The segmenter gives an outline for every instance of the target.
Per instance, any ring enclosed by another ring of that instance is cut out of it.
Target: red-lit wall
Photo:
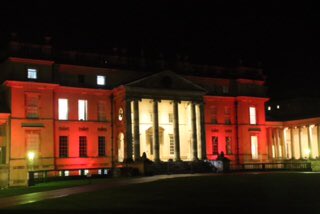
[[[267,161],[268,148],[267,145],[265,122],[264,103],[268,100],[264,98],[244,97],[230,97],[204,96],[205,104],[205,113],[207,156],[209,160],[213,160],[217,158],[217,154],[213,154],[213,138],[214,136],[218,137],[218,151],[219,153],[223,152],[227,158],[231,159],[235,163],[237,163]],[[258,149],[259,159],[252,159],[251,144],[251,136],[255,134],[258,138]],[[250,125],[249,108],[251,106],[256,108],[256,117],[257,123],[253,125]],[[227,136],[231,137],[231,154],[227,154],[226,145],[226,138]],[[226,125],[226,119],[230,119],[230,123]],[[217,118],[214,122],[213,118]]]
[[[111,125],[111,102],[110,98],[111,92],[107,90],[100,90],[79,88],[59,87],[55,91],[54,101],[55,117],[55,159],[56,169],[62,170],[63,169],[79,169],[102,168],[110,168],[112,155],[111,153],[112,145],[111,134],[112,130]],[[58,120],[58,98],[63,98],[68,99],[69,113],[69,117],[67,121]],[[88,104],[88,121],[79,121],[78,116],[78,99],[87,100]],[[59,136],[67,136],[69,144],[69,154],[68,158],[59,158]],[[85,136],[87,139],[87,157],[79,157],[79,136]],[[106,140],[106,156],[102,157],[98,157],[98,136],[104,136]],[[105,103],[106,115],[106,120],[98,121],[98,102],[101,101]]]

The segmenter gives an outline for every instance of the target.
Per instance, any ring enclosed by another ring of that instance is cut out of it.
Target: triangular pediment
[[[195,84],[194,83],[171,71],[163,71],[158,73],[157,73],[140,79],[127,84],[125,86],[132,88],[140,88],[157,90],[184,91],[192,91],[197,92],[206,93],[206,90],[200,86]]]

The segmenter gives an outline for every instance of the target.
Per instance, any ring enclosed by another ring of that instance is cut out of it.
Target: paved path
[[[13,206],[36,202],[43,200],[64,197],[71,195],[87,192],[97,191],[103,189],[105,189],[133,184],[146,183],[166,179],[182,177],[202,176],[217,175],[212,173],[208,174],[181,174],[163,175],[159,175],[147,177],[143,177],[128,179],[116,179],[105,182],[107,183],[93,184],[87,185],[60,189],[48,191],[38,192],[8,197],[0,198],[0,209]]]

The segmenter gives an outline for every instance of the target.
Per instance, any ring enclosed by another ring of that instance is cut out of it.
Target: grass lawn
[[[60,212],[70,212],[74,211],[78,212],[125,213],[162,213],[175,212],[179,213],[183,211],[193,213],[203,210],[210,211],[210,213],[236,213],[241,211],[243,213],[278,213],[283,212],[316,213],[320,208],[320,174],[310,173],[271,173],[269,174],[230,174],[213,176],[178,178],[158,181],[150,183],[138,184],[76,195],[33,203],[14,207],[7,211],[7,213],[19,212],[29,210],[51,213]]]
[[[28,187],[14,187],[0,190],[0,199],[1,201],[1,197],[6,197],[24,194],[36,192],[46,191],[64,188],[76,186],[92,184],[93,183],[106,182],[106,181],[111,179],[112,178],[108,178],[104,179],[80,179],[56,181],[49,182],[36,184],[36,185]]]

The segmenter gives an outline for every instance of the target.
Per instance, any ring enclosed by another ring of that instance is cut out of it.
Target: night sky
[[[108,1],[72,1],[68,3],[60,1],[43,1],[12,1],[0,6],[0,38],[3,39],[12,32],[16,32],[19,37],[29,41],[43,42],[43,35],[52,35],[54,45],[70,49],[78,49],[93,52],[102,52],[106,49],[114,47],[125,47],[138,53],[140,49],[144,49],[146,54],[155,54],[162,53],[166,56],[187,55],[194,61],[227,66],[239,64],[250,66],[258,66],[262,68],[267,76],[267,85],[269,89],[269,96],[276,98],[302,96],[319,96],[320,88],[318,82],[320,59],[320,17],[319,8],[309,3],[299,3],[282,4],[277,1],[267,1],[263,4],[250,4],[245,1],[236,4],[228,1],[176,1],[170,0],[154,1],[116,1],[112,3]],[[310,89],[314,93],[309,93]]]

